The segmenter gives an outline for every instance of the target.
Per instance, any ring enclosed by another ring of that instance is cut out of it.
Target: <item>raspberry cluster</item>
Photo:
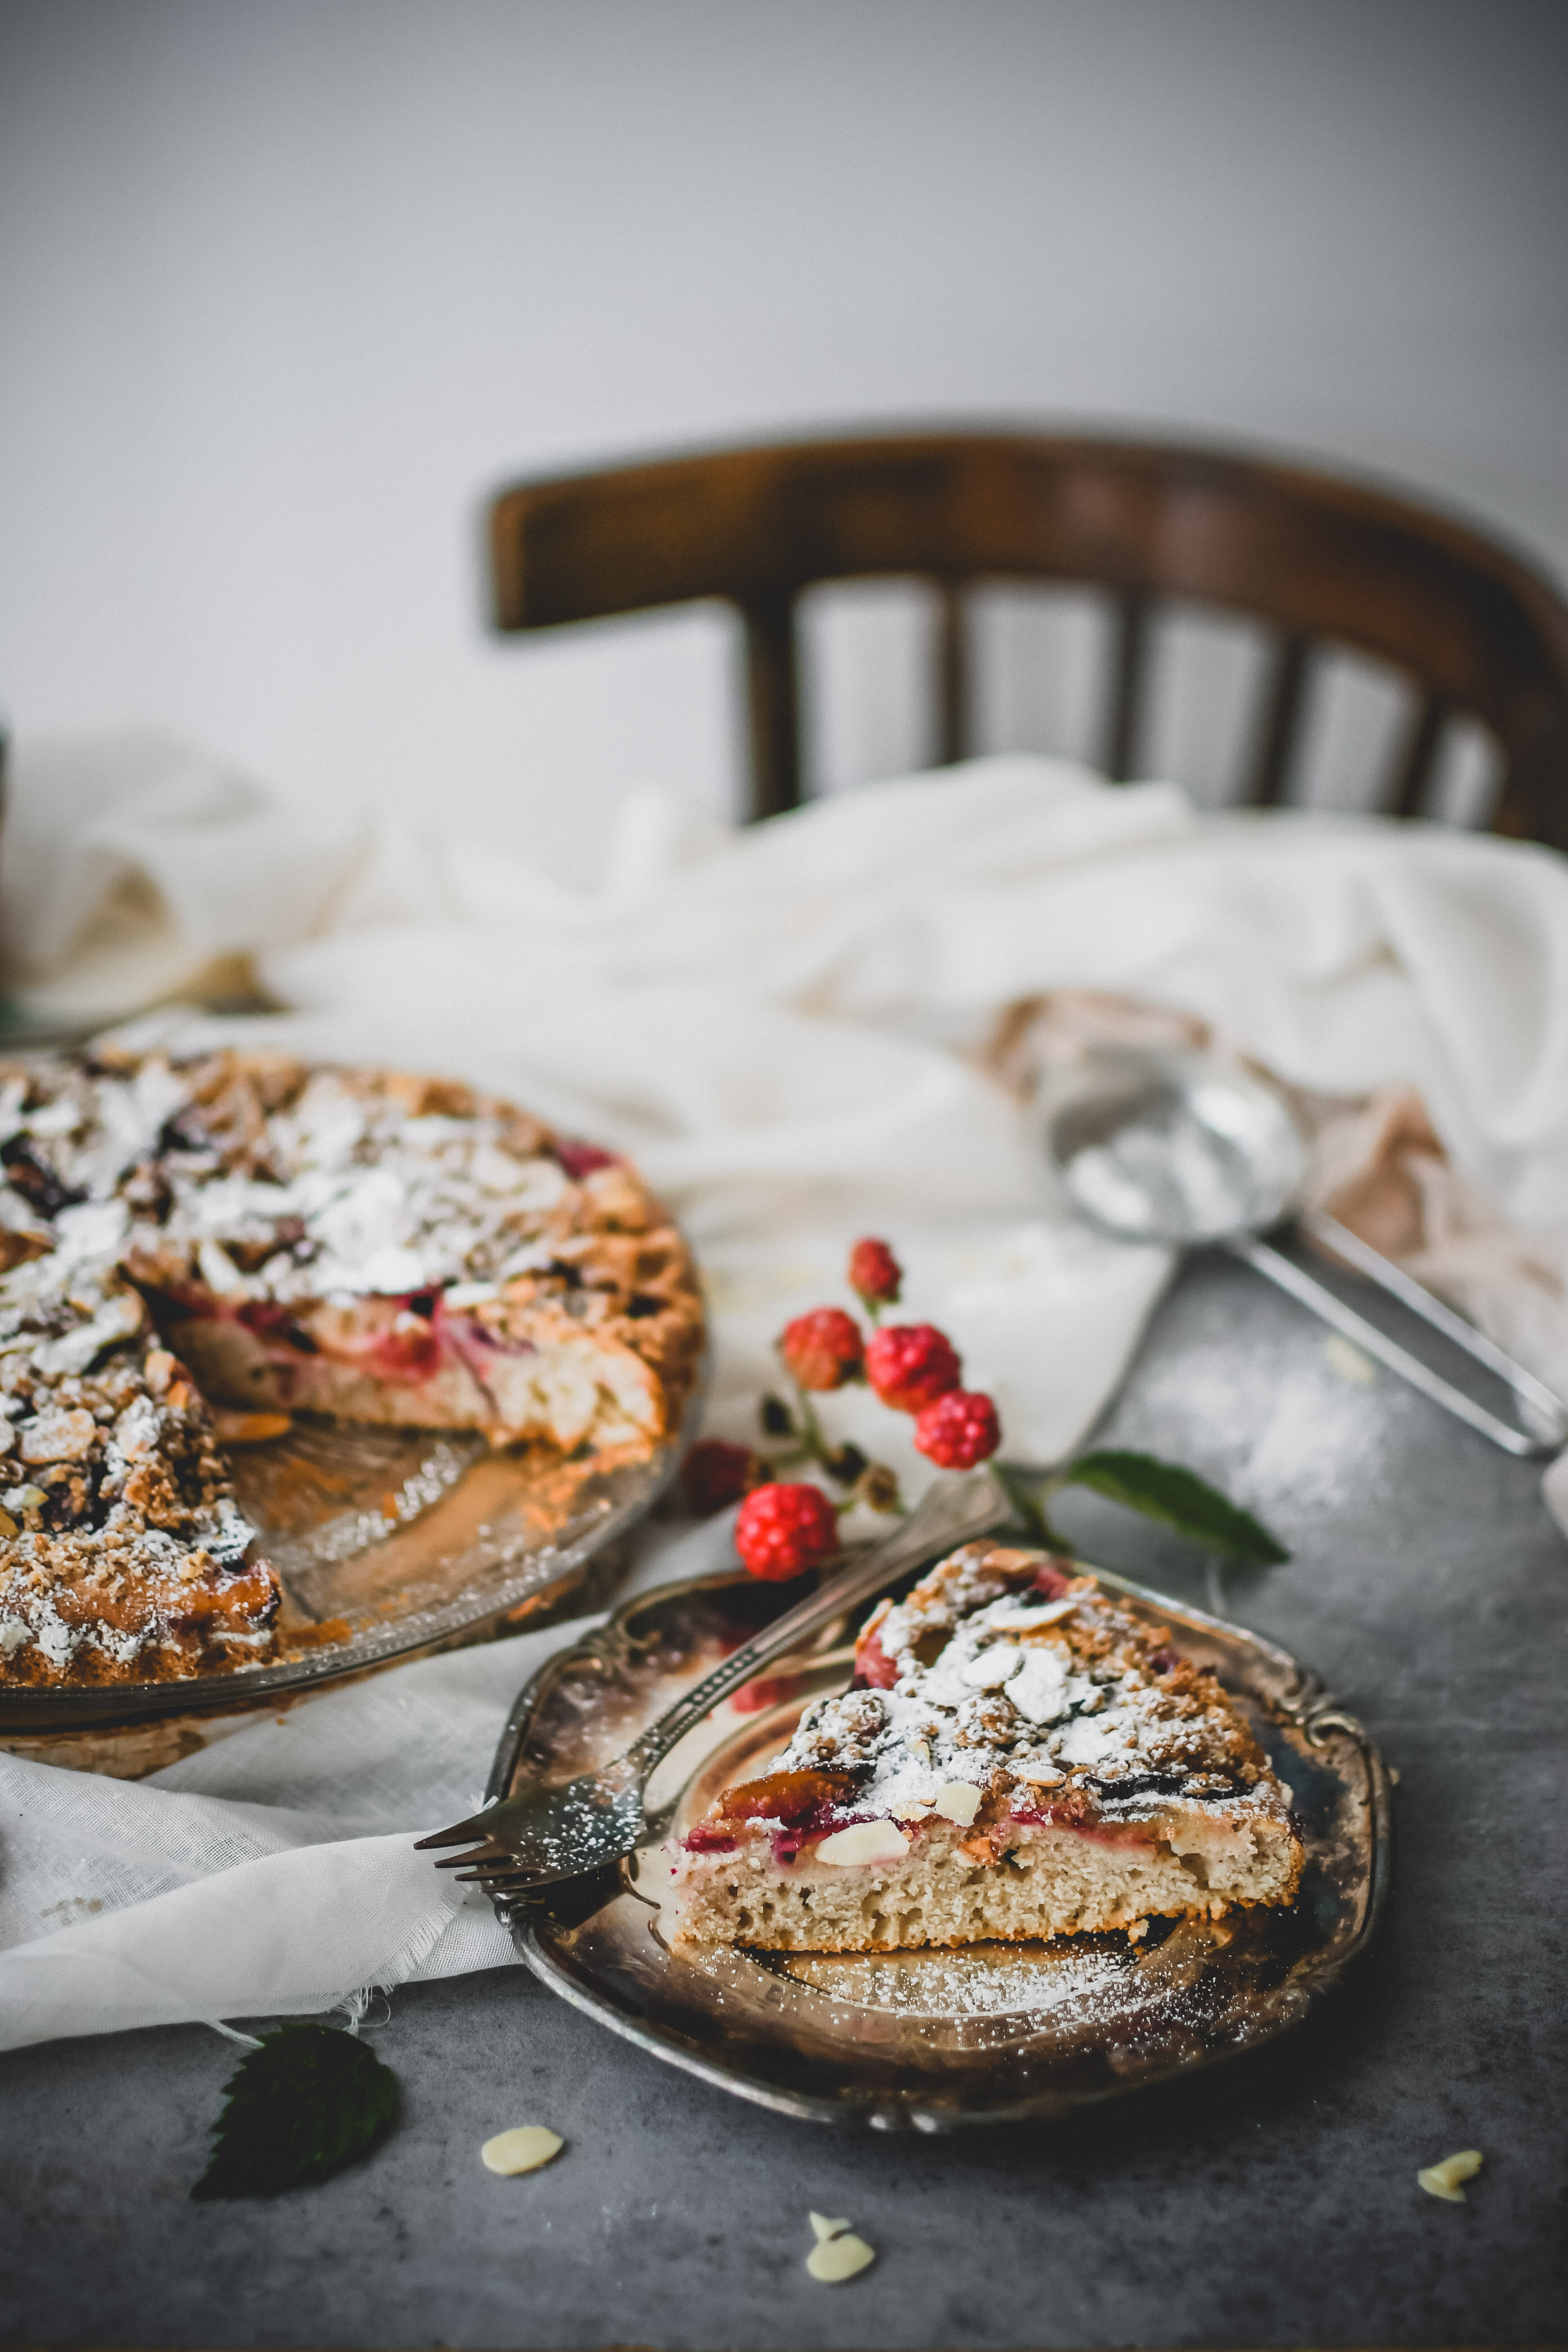
[[[760,1414],[765,1436],[787,1441],[786,1452],[772,1460],[748,1447],[710,1440],[692,1449],[682,1470],[688,1507],[700,1517],[739,1502],[734,1541],[750,1572],[763,1579],[791,1579],[818,1566],[838,1549],[838,1512],[857,1502],[881,1512],[902,1509],[896,1476],[886,1465],[868,1461],[856,1445],[829,1444],[811,1399],[864,1380],[884,1405],[915,1417],[915,1448],[941,1469],[969,1470],[998,1450],[1001,1433],[994,1402],[983,1392],[963,1390],[962,1360],[946,1334],[931,1323],[880,1325],[881,1310],[900,1301],[903,1272],[887,1242],[869,1236],[854,1244],[847,1269],[848,1285],[866,1308],[873,1328],[868,1337],[852,1316],[837,1307],[817,1307],[786,1323],[775,1345],[796,1392],[794,1408],[774,1395],[763,1399]],[[848,1490],[839,1504],[817,1483],[771,1478],[769,1471],[809,1462],[830,1482]]]

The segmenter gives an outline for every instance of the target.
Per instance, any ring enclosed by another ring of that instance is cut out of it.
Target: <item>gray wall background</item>
[[[723,623],[704,613],[507,645],[487,635],[478,521],[485,491],[513,474],[675,446],[893,418],[1096,419],[1244,440],[1394,477],[1490,520],[1568,573],[1568,7],[1545,0],[2,0],[0,40],[0,690],[20,731],[155,723],[209,746],[299,801],[377,805],[420,824],[492,837],[577,880],[598,873],[608,822],[628,784],[658,780],[724,809],[733,788],[732,652]],[[900,591],[855,593],[813,621],[818,779],[829,788],[918,761],[925,738],[907,696],[922,616]],[[1084,616],[999,599],[984,646],[986,740],[1072,749],[1085,741]],[[1196,671],[1164,696],[1150,763],[1209,790],[1236,672],[1223,633],[1195,626]]]

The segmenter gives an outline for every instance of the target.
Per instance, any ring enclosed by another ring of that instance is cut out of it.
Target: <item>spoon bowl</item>
[[[1096,1064],[1089,1088],[1061,1105],[1049,1125],[1049,1150],[1059,1177],[1079,1212],[1099,1229],[1121,1239],[1182,1246],[1211,1245],[1277,1227],[1294,1213],[1305,1186],[1308,1150],[1300,1128],[1281,1096],[1260,1081],[1200,1054],[1127,1051],[1106,1055]]]
[[[1508,1452],[1523,1456],[1553,1453],[1568,1436],[1568,1409],[1550,1389],[1398,1266],[1327,1213],[1308,1204],[1308,1143],[1283,1095],[1247,1071],[1195,1051],[1118,1048],[1099,1055],[1047,1123],[1047,1150],[1057,1175],[1078,1213],[1097,1230],[1120,1241],[1175,1247],[1224,1246],[1379,1361]],[[1507,1384],[1524,1429],[1503,1422],[1350,1307],[1321,1282],[1261,1237],[1295,1221],[1336,1259],[1364,1274]]]

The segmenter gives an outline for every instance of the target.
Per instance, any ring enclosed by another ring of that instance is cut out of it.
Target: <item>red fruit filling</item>
[[[883,1690],[892,1688],[900,1676],[897,1664],[882,1649],[879,1633],[873,1632],[858,1644],[856,1651],[854,1678],[854,1686]]]
[[[602,1168],[616,1164],[620,1156],[584,1141],[557,1139],[553,1148],[555,1158],[570,1178],[577,1181]]]

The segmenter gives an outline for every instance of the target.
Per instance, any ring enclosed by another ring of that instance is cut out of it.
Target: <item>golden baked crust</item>
[[[681,1943],[823,1950],[885,1949],[1118,1928],[1142,1934],[1151,1916],[1218,1916],[1234,1906],[1293,1900],[1303,1858],[1284,1789],[1237,1709],[1212,1675],[1173,1652],[1166,1630],[1149,1630],[1089,1578],[1046,1554],[985,1541],[966,1546],[931,1572],[901,1603],[882,1602],[860,1634],[854,1687],[812,1705],[770,1772],[724,1791],[673,1858]]]
[[[273,1413],[304,1410],[402,1426],[479,1428],[499,1444],[525,1441],[605,1468],[648,1458],[676,1429],[698,1370],[704,1326],[695,1271],[678,1232],[625,1161],[560,1137],[513,1105],[460,1083],[395,1071],[313,1066],[279,1054],[223,1051],[184,1063],[101,1049],[89,1055],[0,1065],[0,1445],[12,1476],[0,1502],[0,1682],[162,1680],[265,1655],[279,1590],[237,1508],[208,1402]]]

